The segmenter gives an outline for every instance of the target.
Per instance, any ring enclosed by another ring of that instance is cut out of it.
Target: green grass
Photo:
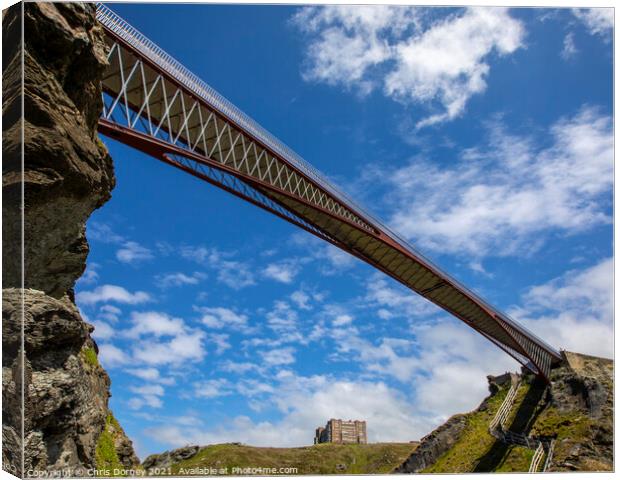
[[[488,400],[488,408],[484,411],[478,411],[468,414],[466,427],[453,447],[443,454],[433,465],[426,469],[422,473],[451,473],[500,471],[498,472],[527,472],[533,455],[534,451],[525,447],[505,445],[494,438],[488,431],[489,425],[507,394],[509,387],[505,386],[495,395]],[[524,402],[528,400],[528,393],[531,393],[531,384],[523,381],[517,392],[514,404],[505,424],[507,427],[527,423],[527,419],[517,419],[516,416]]]
[[[415,449],[417,444],[405,443],[378,443],[363,445],[347,445],[325,444],[294,448],[270,448],[231,444],[210,445],[203,448],[193,457],[178,463],[172,466],[172,474],[179,474],[181,469],[187,469],[208,467],[217,469],[228,468],[229,475],[234,467],[246,468],[251,467],[277,468],[286,467],[298,468],[296,474],[356,474],[389,473],[402,464]]]
[[[86,347],[81,350],[81,355],[85,363],[93,367],[95,367],[99,366],[99,364],[97,354],[93,347]]]
[[[488,400],[487,409],[470,413],[467,417],[467,423],[457,442],[431,466],[421,473],[450,473],[473,472],[480,458],[488,452],[495,443],[495,439],[488,431],[489,425],[507,394],[508,388],[504,387],[495,395]]]
[[[538,418],[532,429],[532,433],[536,435],[557,435],[555,444],[554,459],[560,459],[565,458],[570,455],[570,451],[576,444],[587,445],[591,440],[597,429],[596,424],[597,422],[588,417],[586,413],[578,413],[574,411],[562,413],[556,407],[549,407]],[[605,469],[604,466],[592,468],[595,469]]]
[[[106,419],[105,427],[98,440],[96,448],[96,468],[101,471],[108,470],[112,472],[116,469],[121,470],[125,468],[121,463],[119,459],[115,448],[113,435],[111,432],[109,427],[115,424],[118,425],[116,420],[110,412]]]
[[[507,451],[505,456],[502,459],[494,471],[497,472],[528,472],[535,450],[520,446],[510,446]]]
[[[528,472],[534,450],[519,446],[510,446],[495,440],[488,432],[488,425],[504,399],[508,389],[503,387],[488,403],[489,408],[485,411],[473,412],[467,415],[467,424],[460,437],[452,448],[445,453],[430,467],[423,473],[497,472]],[[590,418],[586,412],[573,411],[561,412],[556,408],[549,405],[541,409],[539,402],[544,391],[544,385],[530,380],[522,382],[515,399],[515,403],[507,420],[506,427],[514,431],[528,431],[529,436],[548,436],[556,438],[554,459],[566,458],[575,444],[588,445],[597,430],[596,421]],[[593,470],[605,470],[607,465],[601,464],[591,465]]]

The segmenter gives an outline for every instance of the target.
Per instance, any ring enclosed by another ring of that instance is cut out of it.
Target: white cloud
[[[162,400],[158,397],[151,395],[147,395],[142,397],[132,397],[128,402],[128,407],[133,410],[141,410],[145,406],[153,408],[162,408],[163,404]]]
[[[274,421],[254,421],[244,416],[238,416],[208,427],[192,425],[177,426],[171,423],[147,431],[173,447],[191,443],[205,444],[238,441],[254,445],[279,446],[297,446],[310,444],[314,428],[333,417],[366,419],[368,423],[370,441],[402,441],[417,440],[457,412],[465,412],[475,408],[488,393],[487,374],[498,374],[519,368],[515,361],[462,322],[443,316],[431,323],[413,323],[411,338],[382,337],[375,342],[362,338],[359,332],[347,322],[326,332],[335,343],[338,352],[360,363],[364,370],[354,381],[344,375],[340,377],[318,375],[305,378],[287,370],[257,378],[245,379],[232,383],[222,379],[196,383],[196,394],[202,388],[203,398],[213,398],[235,392],[247,398],[249,408],[259,411],[271,407],[281,412],[281,419]],[[534,318],[522,318],[527,326],[554,345],[563,337],[558,332],[565,325],[570,330],[576,327],[573,339],[582,338],[578,351],[584,351],[584,344],[606,343],[611,345],[612,311],[611,283],[612,279],[612,262],[608,259],[588,269],[571,272],[546,284],[531,288],[524,296],[524,306],[519,311]],[[219,365],[222,370],[242,374],[252,371],[261,372],[261,367],[252,363],[226,361]],[[267,357],[264,363],[276,367],[288,364],[286,349],[279,348],[269,351],[260,351],[258,355],[272,355],[272,364]],[[393,377],[412,387],[410,396],[389,387],[384,380],[385,376]],[[375,296],[387,304],[400,305],[404,298],[390,293]],[[561,307],[563,311],[554,320],[553,328],[546,329],[548,310]],[[605,335],[592,323],[589,317],[606,319]],[[566,324],[565,309],[575,316]],[[284,311],[287,305],[283,301],[279,306]]]
[[[209,267],[216,271],[218,281],[235,290],[238,290],[256,284],[254,277],[249,265],[243,262],[229,259],[234,255],[234,252],[222,252],[214,248],[210,249],[205,247],[185,246],[180,249],[181,256],[187,259]]]
[[[380,308],[377,312],[377,316],[383,320],[388,320],[394,318],[396,315],[389,310],[384,308]]]
[[[98,317],[108,321],[115,324],[118,320],[119,316],[122,312],[121,309],[113,305],[102,305],[99,309]]]
[[[357,259],[348,253],[330,244],[323,243],[315,250],[314,254],[317,259],[328,262],[328,265],[321,266],[321,272],[326,275],[333,275],[340,274],[352,267],[356,264]]]
[[[159,371],[155,368],[138,368],[136,369],[126,369],[127,373],[128,373],[144,380],[158,380],[160,377]]]
[[[132,264],[152,259],[153,257],[151,250],[141,245],[134,241],[126,241],[123,245],[116,253],[116,257],[120,262]]]
[[[305,263],[313,260],[318,260],[314,263],[323,275],[330,276],[340,274],[354,266],[357,260],[354,256],[306,232],[302,231],[292,235],[290,239],[292,244],[296,246],[301,247],[308,252],[309,256],[300,258],[300,263]]]
[[[195,307],[196,310],[203,314],[201,321],[203,324],[210,328],[217,329],[229,328],[235,330],[244,330],[247,326],[248,316],[244,314],[238,313],[231,309],[223,307]]]
[[[206,278],[206,274],[199,272],[195,272],[190,275],[185,274],[181,272],[176,272],[163,275],[159,275],[156,279],[157,285],[161,288],[165,288],[181,286],[186,285],[195,285]]]
[[[275,349],[267,351],[260,352],[261,355],[265,364],[270,366],[291,364],[295,362],[295,350],[291,347],[287,347],[285,348]]]
[[[138,343],[134,344],[132,348],[133,359],[140,362],[150,365],[167,365],[167,364],[179,366],[191,362],[198,362],[202,360],[206,354],[204,347],[205,336],[204,332],[193,330],[187,330],[186,332],[178,334],[170,339],[160,341],[150,340],[142,340]]]
[[[372,306],[378,308],[377,315],[384,320],[395,316],[414,317],[428,317],[441,311],[439,308],[429,301],[396,282],[382,273],[378,272],[371,276],[366,285],[366,291],[365,300]]]
[[[595,34],[609,38],[614,26],[614,8],[576,8],[571,10],[577,18],[584,23],[590,34],[594,35]]]
[[[183,333],[186,329],[184,321],[179,318],[174,318],[163,312],[150,311],[146,312],[132,312],[131,317],[132,325],[130,329],[123,332],[124,335],[133,339],[137,339],[145,335],[152,335],[156,337],[167,336],[175,336]]]
[[[171,365],[176,366],[202,360],[206,354],[204,346],[207,335],[202,331],[188,326],[182,319],[173,317],[164,312],[149,311],[145,312],[131,312],[131,328],[118,332],[123,337],[133,339],[131,347],[131,358],[134,363],[152,366],[163,365]]]
[[[86,285],[97,283],[99,277],[98,270],[100,266],[99,264],[90,261],[87,265],[86,269],[80,278],[78,279],[78,283]]]
[[[133,386],[129,386],[129,390],[140,395],[146,395],[163,396],[165,392],[162,386],[158,385],[150,384],[151,385]]]
[[[462,113],[470,97],[486,90],[486,79],[490,70],[488,59],[492,54],[505,55],[512,53],[523,45],[524,29],[521,22],[511,17],[506,8],[469,8],[430,23],[424,22],[425,10],[413,7],[383,6],[329,6],[303,8],[293,19],[295,24],[310,37],[307,49],[307,67],[304,73],[304,79],[324,82],[330,85],[341,85],[349,89],[355,87],[364,95],[381,85],[385,94],[401,101],[422,103],[440,111],[418,122],[417,128],[453,119]]]
[[[292,262],[280,262],[269,264],[263,271],[263,275],[268,278],[275,280],[279,282],[289,284],[293,281],[295,277],[299,272],[299,267],[296,263]]]
[[[124,237],[115,233],[109,225],[104,223],[91,221],[92,222],[88,222],[87,231],[87,237],[89,240],[93,240],[105,243],[119,244],[125,241]]]
[[[230,360],[226,360],[220,364],[220,368],[222,371],[229,372],[237,374],[244,374],[253,370],[258,371],[262,370],[260,366],[256,364],[248,362],[235,362]]]
[[[222,283],[235,290],[239,290],[248,286],[256,285],[256,283],[254,276],[249,267],[249,266],[244,263],[235,261],[224,261],[219,266],[220,270],[218,272],[218,280]]]
[[[365,94],[375,86],[375,80],[367,77],[368,70],[381,64],[392,57],[392,49],[386,38],[391,35],[404,33],[410,25],[416,25],[418,17],[415,9],[398,7],[343,6],[311,7],[303,8],[294,16],[293,21],[300,29],[313,37],[307,47],[308,66],[303,75],[306,80],[321,81],[331,85],[342,85],[348,88],[356,86]]]
[[[232,347],[230,343],[228,342],[229,338],[229,334],[208,334],[208,338],[216,347],[216,355],[220,355],[224,352]]]
[[[266,313],[268,327],[276,334],[277,338],[271,343],[277,344],[294,341],[304,342],[304,336],[299,332],[298,323],[299,317],[298,313],[288,302],[282,301],[275,301],[273,309]]]
[[[255,397],[263,396],[266,394],[273,394],[276,390],[274,386],[267,381],[254,378],[245,378],[236,384],[236,389],[239,394],[250,399],[255,402]],[[255,405],[257,403],[249,403],[250,406]]]
[[[306,291],[300,290],[296,290],[298,291],[293,292],[290,297],[297,307],[303,310],[308,310],[312,309],[312,307],[309,302],[310,302],[310,295],[305,292]]]
[[[294,426],[293,435],[300,435],[299,440],[312,435],[313,429],[324,424],[329,418],[366,419],[369,427],[369,441],[406,441],[419,438],[415,431],[410,405],[404,396],[381,382],[375,382],[340,380],[323,376],[303,377],[297,376],[291,372],[283,372],[278,377],[279,384],[273,400],[280,410],[287,413],[282,422],[286,425]]]
[[[92,321],[92,323],[95,328],[93,335],[97,341],[104,340],[108,340],[112,338],[115,334],[115,329],[107,323],[99,320]]]
[[[155,382],[164,385],[174,385],[175,381],[174,378],[168,377],[162,377],[158,369],[150,367],[147,368],[143,367],[141,368],[131,368],[124,370],[129,374],[144,380]]]
[[[572,32],[569,32],[565,37],[563,43],[563,48],[561,54],[562,58],[568,60],[574,57],[578,53],[578,49],[576,48],[574,40],[574,36]]]
[[[613,357],[613,259],[609,258],[601,261],[595,265],[581,270],[573,270],[544,284],[532,287],[523,295],[523,304],[513,309],[511,314],[542,338],[551,342],[555,347],[583,353],[608,357]]]
[[[435,25],[418,37],[414,37],[396,46],[397,67],[385,79],[385,89],[388,94],[402,99],[426,102],[437,100],[444,107],[444,112],[432,115],[416,124],[418,128],[447,120],[452,120],[463,112],[470,97],[486,90],[486,81],[490,68],[485,60],[493,51],[500,55],[505,55],[513,52],[522,46],[524,31],[522,24],[511,17],[505,8],[481,8],[470,8],[461,16],[449,18]]]
[[[196,262],[196,263],[205,264],[210,261],[213,261],[212,256],[213,255],[211,250],[204,247],[186,246],[180,247],[180,253],[183,258]]]
[[[337,351],[348,359],[354,358],[361,366],[369,372],[373,372],[385,376],[390,376],[404,383],[410,382],[415,372],[424,366],[414,349],[415,345],[413,341],[408,340],[384,337],[376,344],[361,337],[356,328],[350,327],[332,329],[328,333],[335,342]]]
[[[338,327],[351,324],[353,320],[352,316],[345,314],[341,314],[343,315],[338,315],[332,322],[333,325]]]
[[[124,351],[113,345],[109,344],[104,344],[99,347],[99,351],[98,356],[99,360],[105,368],[111,368],[127,364],[130,362],[130,358]]]
[[[238,416],[210,428],[164,426],[147,430],[147,434],[156,436],[171,447],[181,446],[187,443],[207,444],[237,441],[256,446],[299,446],[311,444],[314,428],[325,424],[329,418],[352,418],[368,420],[370,442],[418,440],[425,432],[412,415],[412,407],[410,401],[397,391],[390,388],[382,382],[372,382],[341,380],[324,376],[301,377],[285,371],[278,375],[276,385],[256,384],[247,386],[249,392],[261,391],[269,395],[268,402],[274,405],[285,416],[277,422],[260,421],[256,422],[245,416]]]
[[[78,304],[91,305],[102,302],[114,302],[134,305],[147,302],[152,299],[148,293],[141,291],[137,291],[133,293],[120,286],[106,284],[98,287],[92,291],[81,291],[76,294],[76,300]]]
[[[544,147],[537,147],[534,138],[509,135],[499,123],[491,127],[491,139],[486,148],[471,148],[463,151],[459,162],[454,165],[438,165],[416,158],[410,165],[395,171],[388,182],[398,208],[392,216],[391,223],[397,231],[411,238],[421,247],[446,253],[458,253],[479,258],[488,254],[498,255],[527,254],[540,246],[551,231],[577,233],[598,225],[610,223],[611,191],[613,179],[613,139],[611,118],[585,106],[574,117],[561,119],[551,126],[549,140]]]
[[[231,385],[226,379],[211,379],[193,383],[195,396],[199,398],[205,398],[209,399],[232,394]]]
[[[318,306],[325,301],[326,297],[328,294],[327,292],[314,290],[306,290],[303,286],[301,290],[309,296],[313,304],[309,304],[307,300],[305,304],[303,302],[299,303],[299,298],[297,298],[296,293],[291,294],[290,298],[300,309],[305,310],[311,310],[314,306]]]
[[[387,375],[415,388],[411,398],[405,399],[397,392],[386,387],[383,381],[370,380],[353,382],[342,379],[319,377],[304,378],[285,371],[275,376],[281,384],[275,386],[272,400],[284,412],[289,412],[281,422],[269,426],[283,437],[271,445],[303,445],[310,441],[304,437],[308,431],[289,431],[289,421],[295,420],[298,426],[303,425],[293,406],[297,400],[306,402],[311,413],[318,417],[313,421],[318,427],[330,417],[360,418],[368,420],[370,441],[405,441],[418,439],[443,422],[454,413],[474,409],[488,393],[487,374],[492,373],[498,374],[517,367],[516,362],[469,327],[451,318],[428,324],[417,324],[409,339],[385,337],[374,343],[361,337],[357,329],[346,325],[325,332],[334,342],[337,350],[349,360],[353,359],[366,370],[365,377],[372,375],[382,379]],[[384,407],[373,410],[370,405],[374,401],[367,398],[376,396]],[[259,439],[249,439],[240,432],[232,432],[250,443],[261,444]],[[337,409],[336,402],[346,408],[344,412]],[[224,432],[212,432],[219,435]]]

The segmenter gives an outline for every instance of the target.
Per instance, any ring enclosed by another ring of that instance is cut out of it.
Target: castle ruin
[[[330,419],[327,423],[325,427],[318,427],[315,432],[314,444],[325,443],[348,444],[367,444],[367,438],[366,421],[354,420],[345,421],[340,419]]]

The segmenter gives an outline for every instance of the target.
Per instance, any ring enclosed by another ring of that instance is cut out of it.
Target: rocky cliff
[[[560,367],[552,371],[551,380],[551,395],[549,405],[537,418],[532,427],[532,433],[536,435],[549,435],[557,438],[550,471],[611,471],[613,467],[613,411],[614,397],[612,360],[569,352],[563,352],[564,361]]]
[[[97,456],[108,419],[109,377],[97,361],[97,345],[91,337],[93,327],[83,321],[74,303],[73,286],[85,269],[88,246],[85,236],[85,222],[93,211],[109,199],[115,181],[112,161],[96,132],[97,121],[102,107],[100,80],[106,61],[103,31],[96,21],[94,4],[68,3],[24,3],[23,8],[24,41],[23,50],[23,91],[21,87],[21,4],[3,11],[3,154],[3,229],[6,237],[3,246],[3,464],[5,469],[19,474],[21,470],[72,470],[97,467]],[[139,462],[119,425],[115,441],[121,451],[117,457],[128,467]],[[24,400],[24,462],[21,466],[21,396]],[[21,240],[24,245],[24,274],[22,279]],[[23,192],[23,239],[21,235],[22,188]],[[25,357],[21,356],[23,327]],[[20,118],[23,94],[23,125]]]
[[[469,413],[456,415],[421,440],[420,447],[395,471],[403,473],[528,472],[534,450],[518,445],[508,445],[489,434],[488,427],[513,382],[520,381],[515,402],[507,421],[507,430],[534,438],[554,439],[554,451],[547,471],[611,471],[613,467],[613,361],[569,352],[562,352],[563,360],[560,366],[552,370],[549,386],[527,373],[489,377],[490,394],[477,409]]]
[[[487,420],[489,421],[495,413],[504,396],[502,395],[510,386],[513,376],[509,374],[498,377],[488,376],[490,393],[488,397],[483,400],[477,409],[467,414],[457,414],[452,416],[443,424],[421,439],[419,446],[404,463],[395,470],[398,473],[417,473],[433,467],[440,458],[452,450],[458,442],[463,440],[474,423],[482,423],[482,428],[485,428]],[[482,422],[475,422],[474,419],[480,419]]]

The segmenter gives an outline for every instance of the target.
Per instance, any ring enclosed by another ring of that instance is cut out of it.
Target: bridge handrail
[[[531,461],[529,469],[529,473],[534,473],[538,472],[540,463],[542,459],[544,452],[544,447],[542,442],[541,441],[535,451],[534,455]]]
[[[341,201],[349,205],[408,249],[427,263],[443,276],[489,310],[495,313],[513,328],[529,338],[560,359],[560,352],[493,306],[467,287],[444,271],[432,261],[421,253],[406,239],[392,229],[334,185],[315,168],[290,148],[201,79],[105,5],[97,2],[97,20],[196,94],[215,109],[222,112],[241,127],[298,168]]]
[[[542,471],[545,472],[547,471],[551,463],[553,457],[555,440],[552,439],[548,445],[547,454],[543,467]]]
[[[520,381],[511,385],[511,387],[492,421],[489,426],[489,431],[494,431],[499,425],[503,430],[504,426],[504,423],[510,412],[512,408],[521,382]]]

